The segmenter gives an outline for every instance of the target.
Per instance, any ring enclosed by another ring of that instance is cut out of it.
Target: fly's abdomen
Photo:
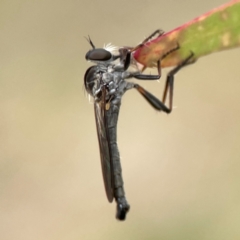
[[[112,172],[113,177],[114,185],[113,183],[114,189],[113,188],[115,197],[123,197],[124,195],[123,185],[122,172],[120,161],[120,156],[117,143],[117,124],[120,105],[120,103],[114,105],[111,101],[109,110],[106,110],[107,131],[108,133],[109,147],[111,158],[113,173]]]
[[[109,148],[112,168],[112,183],[114,195],[114,197],[117,203],[117,209],[116,218],[120,220],[124,220],[126,216],[126,213],[129,211],[130,207],[125,197],[125,194],[123,186],[122,170],[120,160],[120,156],[117,144],[117,124],[120,105],[121,104],[120,102],[114,103],[115,102],[110,102],[110,106],[108,110],[106,110],[106,118],[107,132],[109,144]]]
[[[111,101],[110,106],[110,107],[106,112],[107,129],[108,133],[109,148],[110,152],[113,172],[112,172],[114,184],[113,183],[114,189],[113,188],[115,197],[121,197],[118,195],[124,196],[123,185],[122,174],[122,170],[120,162],[120,157],[117,144],[117,124],[120,105],[120,103],[114,105]]]

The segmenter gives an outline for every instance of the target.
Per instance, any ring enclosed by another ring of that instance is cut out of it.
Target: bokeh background
[[[126,193],[131,209],[125,222],[115,221],[115,204],[109,204],[106,198],[101,174],[100,161],[93,108],[93,104],[89,102],[83,88],[83,76],[90,64],[85,61],[85,53],[91,48],[83,36],[90,35],[95,45],[101,47],[106,43],[110,42],[118,46],[134,46],[146,36],[158,28],[168,31],[226,2],[222,0],[202,1],[186,0],[182,1],[144,0],[99,1],[79,0],[64,1],[60,0],[1,0],[0,5],[0,132],[0,238],[4,240],[38,240],[139,239],[156,239],[175,240],[182,239],[211,240],[240,239],[240,233],[240,145],[240,67],[239,63],[240,49],[234,49],[201,58],[197,63],[182,70],[176,77],[174,100],[175,108],[171,115],[155,112],[135,90],[127,92],[123,99],[118,128],[118,141],[120,149]],[[141,82],[141,85],[161,98],[164,79],[164,75],[160,82]],[[168,70],[163,70],[165,76]]]

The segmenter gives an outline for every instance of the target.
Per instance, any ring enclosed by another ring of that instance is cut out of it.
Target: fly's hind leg
[[[170,71],[167,76],[167,77],[163,94],[163,96],[162,100],[163,104],[165,104],[168,92],[169,92],[169,108],[170,112],[172,111],[173,99],[174,81],[174,75],[181,69],[186,66],[195,62],[196,61],[194,58],[194,53],[191,51],[190,55],[177,66]]]
[[[173,89],[174,83],[174,76],[179,70],[185,66],[194,62],[193,56],[195,55],[191,52],[191,54],[180,64],[171,71],[169,73],[167,77],[165,88],[163,95],[163,100],[161,101],[149,92],[143,88],[139,85],[138,84],[134,84],[133,86],[155,109],[159,111],[163,111],[169,114],[172,110]],[[166,106],[165,103],[166,98],[168,90],[170,92],[169,105],[169,107]],[[154,79],[150,79],[148,80],[152,80]]]

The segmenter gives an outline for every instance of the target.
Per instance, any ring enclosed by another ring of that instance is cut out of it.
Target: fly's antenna
[[[84,38],[89,42],[89,44],[93,47],[91,48],[95,49],[95,47],[92,41],[91,40],[89,34],[87,39],[87,37]]]

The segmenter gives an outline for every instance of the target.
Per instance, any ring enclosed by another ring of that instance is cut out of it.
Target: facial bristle
[[[118,51],[118,47],[114,45],[113,45],[110,43],[106,44],[105,43],[103,48],[108,51],[112,53],[116,53]]]

